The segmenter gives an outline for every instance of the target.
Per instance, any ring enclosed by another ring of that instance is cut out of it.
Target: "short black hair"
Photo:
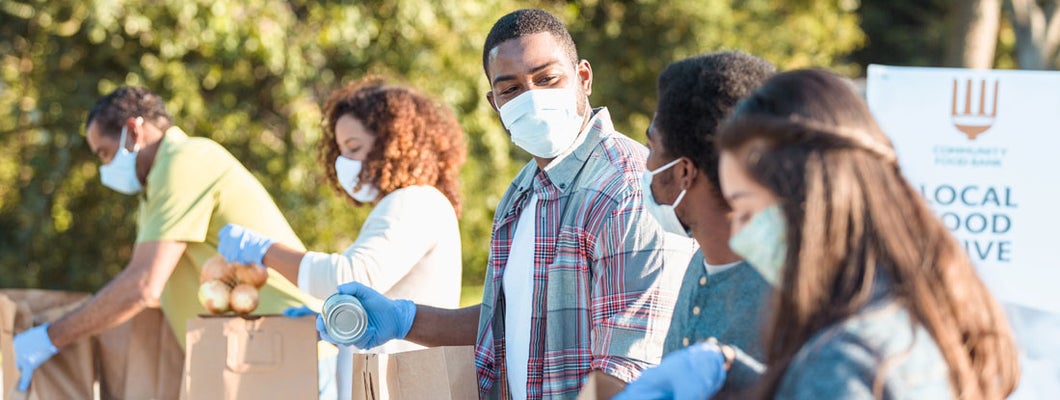
[[[483,48],[483,67],[488,79],[489,75],[489,54],[492,50],[505,41],[543,32],[551,33],[561,44],[571,61],[572,65],[577,65],[579,59],[575,43],[563,22],[553,15],[541,9],[521,9],[512,12],[500,18],[493,26],[487,36]]]
[[[150,122],[164,132],[171,126],[171,119],[165,108],[164,100],[158,95],[143,87],[136,87],[122,86],[98,100],[90,111],[85,123],[85,130],[95,121],[100,133],[115,136],[119,135],[122,126],[128,118],[143,117],[145,121]]]
[[[693,161],[696,167],[705,172],[716,193],[720,196],[718,169],[718,156],[714,142],[715,134],[720,125],[731,112],[739,101],[747,97],[764,82],[775,73],[775,67],[767,61],[740,51],[725,51],[700,55],[675,62],[667,66],[658,78],[658,104],[653,124],[666,154],[676,157],[685,157]]]

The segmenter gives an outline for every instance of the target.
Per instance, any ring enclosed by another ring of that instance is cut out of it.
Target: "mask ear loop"
[[[126,143],[127,133],[127,127],[126,125],[122,125],[122,129],[119,144],[120,147],[119,150],[126,150],[126,146],[127,142]]]
[[[680,157],[679,157],[664,165],[654,170],[649,170],[649,171],[653,177],[654,176],[670,168],[678,163],[681,159]]]
[[[142,128],[144,120],[142,116],[137,116],[136,121],[137,126]],[[135,143],[134,147],[133,152],[136,152],[140,150],[140,145]]]
[[[675,200],[672,206],[676,210],[677,205],[678,205],[687,193],[688,188],[682,188],[682,190],[678,196]],[[680,160],[684,159],[684,157],[679,157],[670,163],[675,166]],[[695,174],[697,169],[693,167],[691,174]],[[668,167],[672,169],[672,166]]]
[[[676,213],[676,208],[680,203],[684,197],[686,195],[687,191],[686,189],[682,189],[681,193],[680,193],[671,206],[675,211]]]
[[[583,111],[585,116],[583,119],[583,124],[591,120],[593,116],[592,113],[592,108],[589,102],[589,96],[585,94],[584,99],[584,109]]]
[[[684,157],[678,157],[670,162],[654,170],[648,170],[654,180],[654,176],[673,167],[673,166],[678,164]],[[675,208],[681,201],[686,194],[688,189],[682,189],[681,193],[677,197],[671,207]]]

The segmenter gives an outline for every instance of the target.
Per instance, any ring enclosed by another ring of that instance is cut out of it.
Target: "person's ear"
[[[486,97],[492,109],[498,114],[499,114],[499,109],[496,104],[495,102],[494,95],[492,90],[491,90],[486,93]]]
[[[584,59],[579,61],[576,67],[576,72],[580,79],[580,83],[587,97],[590,96],[592,92],[592,83],[593,77],[591,65],[588,61]]]
[[[124,123],[126,130],[126,146],[133,143],[133,151],[143,147],[144,136],[144,126],[142,117],[130,117],[125,120]]]
[[[699,172],[695,164],[692,160],[685,157],[681,157],[681,161],[676,165],[674,166],[675,172],[675,177],[680,183],[682,189],[686,190],[690,189]]]

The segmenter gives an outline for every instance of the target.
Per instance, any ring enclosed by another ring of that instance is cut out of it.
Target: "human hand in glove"
[[[361,349],[368,349],[373,348],[395,339],[404,339],[411,328],[416,314],[416,306],[411,300],[392,300],[363,284],[356,282],[352,282],[338,286],[338,292],[353,296],[358,299],[365,310],[368,318],[368,323],[364,333],[351,344]],[[322,339],[335,344],[343,344],[336,341],[327,334],[322,316],[317,316],[317,330]]]
[[[631,383],[613,399],[618,400],[649,399],[673,399],[682,400],[707,399],[716,394],[724,384],[727,374],[725,365],[726,360],[721,348],[716,342],[706,341],[697,343],[667,355],[658,366],[645,370],[639,379]]]
[[[252,230],[237,224],[228,224],[223,227],[219,233],[219,237],[218,252],[224,257],[226,261],[247,264],[263,264],[262,260],[269,247],[273,244],[273,240],[263,235]]]

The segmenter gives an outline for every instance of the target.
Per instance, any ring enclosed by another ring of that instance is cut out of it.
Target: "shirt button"
[[[683,338],[682,342],[685,347],[689,346],[690,342],[690,340],[688,337],[684,337],[686,338]]]
[[[696,306],[692,309],[693,316],[694,315],[699,315],[701,311],[700,307]]]
[[[706,278],[705,276],[700,278],[699,283],[700,286],[705,286],[707,282],[707,276]]]

